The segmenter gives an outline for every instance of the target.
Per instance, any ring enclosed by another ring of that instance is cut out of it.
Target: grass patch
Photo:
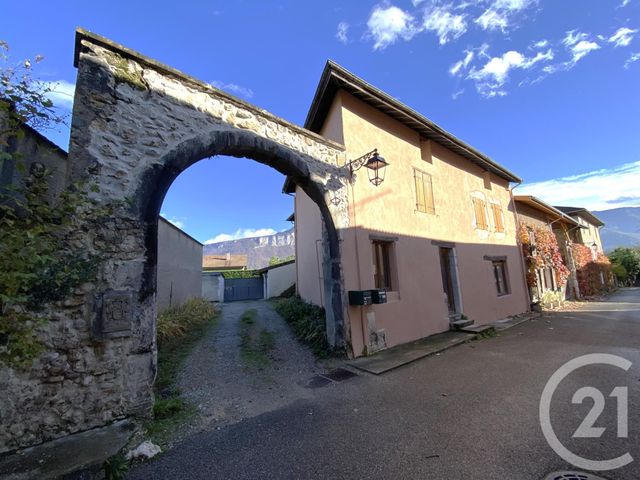
[[[176,429],[188,421],[196,412],[196,408],[187,404],[180,397],[180,392],[175,383],[179,373],[185,360],[195,345],[217,321],[216,312],[212,304],[202,299],[191,299],[181,306],[168,309],[158,315],[157,329],[158,347],[158,370],[154,390],[156,396],[153,411],[154,418],[144,424],[151,441],[163,447],[167,445]]]
[[[261,370],[268,366],[271,361],[271,353],[275,348],[275,337],[273,333],[264,328],[260,330],[256,322],[257,312],[255,309],[249,309],[243,313],[240,319],[240,340],[241,358],[246,368],[250,369]]]
[[[298,296],[293,296],[288,298],[281,298],[273,301],[274,308],[284,319],[291,327],[295,335],[301,342],[309,347],[318,358],[325,358],[331,354],[331,349],[327,341],[325,329],[325,314],[324,309],[306,302]]]

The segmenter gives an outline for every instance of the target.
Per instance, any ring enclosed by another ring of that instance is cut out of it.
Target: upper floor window
[[[391,251],[393,242],[389,241],[373,240],[372,243],[373,254],[374,280],[375,288],[380,289],[393,290],[391,271]]]
[[[500,203],[491,203],[491,207],[493,215],[495,230],[497,232],[505,232],[502,210]]]
[[[475,218],[476,222],[476,226],[478,229],[487,230],[488,228],[488,222],[486,208],[486,202],[482,199],[474,196],[472,197],[474,208]]]
[[[432,180],[432,176],[419,170],[414,170],[414,175],[416,199],[416,209],[421,212],[432,214],[435,214]]]

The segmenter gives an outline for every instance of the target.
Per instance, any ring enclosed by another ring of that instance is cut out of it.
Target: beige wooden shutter
[[[422,172],[414,170],[414,175],[416,195],[416,207],[418,211],[422,212],[426,212],[425,193],[424,185],[423,176]]]
[[[425,198],[426,206],[426,212],[431,214],[435,214],[434,197],[433,192],[433,188],[432,179],[431,175],[424,175],[424,189],[426,193],[426,200]]]
[[[485,202],[482,200],[477,198],[473,198],[474,209],[476,218],[476,224],[477,228],[482,229],[487,229],[487,225],[485,209]]]
[[[501,206],[498,204],[492,204],[493,215],[494,217],[495,227],[497,232],[504,232],[504,226],[502,216]]]

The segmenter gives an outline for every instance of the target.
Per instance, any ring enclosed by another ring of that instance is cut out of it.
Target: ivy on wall
[[[48,95],[52,88],[31,78],[31,62],[27,60],[18,66],[8,65],[8,45],[0,40],[0,59],[5,63],[0,68],[0,162],[11,162],[20,174],[18,183],[3,186],[0,190],[0,363],[13,367],[28,366],[44,348],[37,331],[50,317],[49,304],[67,299],[79,285],[94,278],[98,259],[76,243],[70,241],[71,234],[80,228],[80,218],[98,218],[106,213],[92,206],[89,200],[89,189],[79,184],[71,185],[56,199],[51,198],[49,187],[50,174],[42,164],[22,157],[9,146],[24,137],[24,124],[41,129],[58,125],[65,120],[57,114]],[[26,171],[26,164],[31,164],[31,171]]]
[[[545,227],[522,224],[519,229],[518,234],[522,248],[527,267],[526,277],[529,288],[536,288],[538,283],[538,278],[536,271],[541,268],[551,268],[554,273],[557,285],[564,285],[570,274],[570,272],[565,263],[559,248],[555,234],[549,228]]]
[[[595,260],[592,249],[587,246],[580,244],[572,244],[572,253],[576,266],[577,276],[580,292],[582,296],[592,296],[609,290],[614,286],[611,264],[607,256],[601,253],[597,254]]]

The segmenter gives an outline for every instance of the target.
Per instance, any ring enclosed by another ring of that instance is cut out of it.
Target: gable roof
[[[584,218],[592,224],[596,226],[604,226],[605,224],[601,220],[588,210],[582,207],[560,206],[556,206],[557,209],[568,215],[572,216],[576,215]]]
[[[304,125],[305,128],[318,133],[321,129],[335,95],[341,89],[345,90],[360,100],[383,112],[392,118],[420,133],[424,138],[433,140],[490,172],[511,182],[522,182],[521,178],[516,175],[454,136],[419,113],[330,60],[326,64],[316,91]]]
[[[568,215],[555,207],[548,204],[535,196],[527,195],[514,195],[514,201],[525,204],[531,208],[542,212],[554,218],[554,221],[561,220],[566,223],[575,226],[581,226],[578,222]]]

